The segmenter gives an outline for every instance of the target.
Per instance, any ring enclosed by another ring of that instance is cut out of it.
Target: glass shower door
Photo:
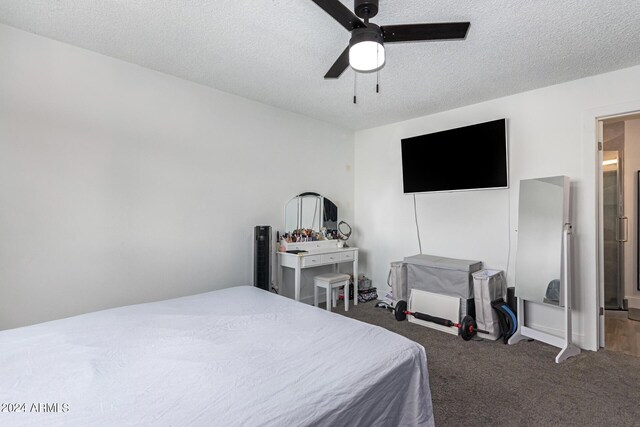
[[[604,297],[606,309],[623,309],[624,289],[624,241],[626,241],[626,225],[623,208],[623,188],[622,157],[620,151],[605,151],[603,153],[603,199],[604,251]]]

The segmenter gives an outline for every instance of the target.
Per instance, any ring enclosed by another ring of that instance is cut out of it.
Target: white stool
[[[331,306],[336,307],[337,297],[337,292],[340,287],[344,287],[344,293],[345,311],[348,311],[349,299],[349,287],[350,277],[348,274],[334,273],[330,273],[326,274],[320,275],[314,277],[314,306],[318,307],[318,288],[320,287],[326,289],[326,304],[327,302],[326,310],[331,311]]]

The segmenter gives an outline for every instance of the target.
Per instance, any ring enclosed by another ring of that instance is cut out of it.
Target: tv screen
[[[402,139],[401,144],[404,193],[451,191],[498,188],[508,188],[508,160],[506,130],[506,119],[492,121],[409,138]]]

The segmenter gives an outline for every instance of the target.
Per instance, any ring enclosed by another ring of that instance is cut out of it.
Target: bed
[[[158,425],[327,426],[354,425],[371,426],[434,425],[425,352],[421,345],[389,331],[251,287],[241,286],[182,298],[117,308],[0,332],[0,425]]]

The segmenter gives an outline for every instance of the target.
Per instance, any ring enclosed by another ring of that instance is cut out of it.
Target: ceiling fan
[[[466,22],[438,23],[395,25],[379,26],[368,21],[377,15],[379,0],[354,0],[354,7],[355,15],[338,0],[312,0],[352,34],[349,44],[331,67],[324,77],[326,79],[337,79],[349,65],[357,72],[375,72],[385,65],[385,43],[413,42],[417,41],[465,39],[470,23]]]

